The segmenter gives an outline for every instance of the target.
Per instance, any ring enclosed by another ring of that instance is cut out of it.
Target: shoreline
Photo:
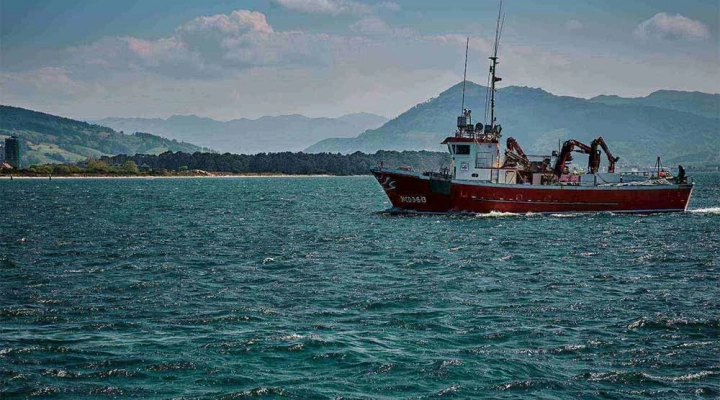
[[[193,179],[197,178],[206,179],[221,179],[244,178],[330,178],[353,177],[364,177],[372,175],[301,175],[275,174],[271,175],[253,174],[246,175],[193,175],[181,176],[177,175],[159,176],[139,176],[124,175],[122,176],[112,175],[60,176],[46,176],[0,175],[0,180],[51,180],[90,179],[144,179],[148,180],[157,179]]]

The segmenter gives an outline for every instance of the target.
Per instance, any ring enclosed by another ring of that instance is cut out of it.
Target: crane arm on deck
[[[592,159],[594,153],[596,159],[595,164],[597,164],[590,167],[591,173],[597,173],[599,169],[599,158],[597,155],[597,148],[598,144],[602,148],[606,155],[609,163],[608,170],[609,173],[613,173],[615,168],[615,164],[619,159],[619,157],[613,157],[608,148],[603,138],[599,137],[591,143],[592,152],[591,157]]]
[[[573,151],[577,151],[581,153],[588,154],[592,156],[593,152],[591,147],[576,140],[572,139],[565,142],[562,147],[560,154],[559,154],[554,167],[554,173],[558,178],[561,176],[565,166],[567,162],[571,161],[573,159],[571,154]],[[580,149],[576,150],[576,147]]]
[[[506,158],[504,164],[507,168],[512,161],[517,162],[524,164],[524,168],[526,169],[530,168],[531,164],[529,159],[515,139],[509,136],[506,143],[507,145],[507,149],[505,153]]]

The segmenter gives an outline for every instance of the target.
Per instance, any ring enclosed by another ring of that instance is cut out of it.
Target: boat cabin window
[[[492,154],[489,149],[485,148],[479,148],[476,157],[476,168],[484,168],[491,167],[492,161]]]
[[[454,145],[452,146],[453,150],[453,154],[462,155],[469,155],[470,153],[470,146],[468,145]]]

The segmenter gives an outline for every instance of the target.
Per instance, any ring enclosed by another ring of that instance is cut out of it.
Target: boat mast
[[[495,93],[496,89],[495,86],[496,82],[502,79],[496,76],[496,69],[498,57],[497,58],[500,35],[504,22],[504,15],[502,12],[502,0],[501,0],[496,25],[496,33],[494,45],[493,54],[489,59],[492,60],[492,64],[490,68],[491,77],[490,82],[490,131],[494,133],[495,119],[494,113],[495,101]]]
[[[463,81],[462,98],[461,115],[463,115],[465,111],[464,105],[465,101],[466,76],[467,70],[468,53],[469,45],[469,37],[467,37],[466,46],[465,62],[464,69]]]

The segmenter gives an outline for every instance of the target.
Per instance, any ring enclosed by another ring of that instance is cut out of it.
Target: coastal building
[[[20,141],[17,136],[12,136],[5,139],[5,149],[4,153],[5,157],[5,162],[15,169],[21,169],[21,160]]]
[[[0,165],[4,163],[5,161],[5,150],[4,141],[0,141]]]

